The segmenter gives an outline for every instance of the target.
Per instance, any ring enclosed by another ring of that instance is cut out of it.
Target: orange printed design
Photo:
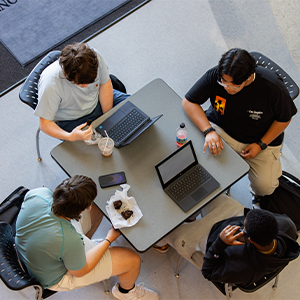
[[[214,109],[222,115],[224,115],[225,107],[226,103],[226,99],[223,98],[219,96],[216,96],[216,97],[214,105]]]

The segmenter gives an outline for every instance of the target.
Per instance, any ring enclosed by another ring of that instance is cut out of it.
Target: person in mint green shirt
[[[29,191],[26,195],[19,214],[16,225],[16,247],[20,260],[25,264],[30,276],[38,280],[46,288],[57,291],[66,291],[90,285],[116,275],[119,280],[112,289],[113,296],[118,299],[159,299],[158,294],[142,285],[134,285],[140,270],[140,256],[130,249],[118,247],[110,247],[111,243],[119,237],[120,232],[111,227],[105,238],[98,245],[90,239],[102,220],[103,214],[93,202],[97,194],[97,186],[92,179],[82,175],[77,175],[65,180],[52,191],[47,188],[38,188]]]

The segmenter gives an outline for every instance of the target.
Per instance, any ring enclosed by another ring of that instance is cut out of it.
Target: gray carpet
[[[76,0],[52,1],[44,0],[37,1],[10,1],[8,6],[2,6],[0,22],[0,27],[5,29],[0,31],[0,40],[14,56],[22,66],[24,66],[42,54],[47,52],[52,48],[69,38],[119,7],[131,0],[86,0],[84,1]],[[13,26],[7,26],[7,24],[13,24]]]
[[[14,57],[5,47],[1,42],[0,45],[0,58],[1,56],[0,65],[0,97],[7,93],[23,81],[25,77],[29,74],[34,67],[40,60],[42,56],[39,57],[24,67],[22,67],[18,61]],[[82,31],[73,36],[58,46],[53,49],[56,50],[61,50],[67,45],[75,42],[88,40],[92,36],[101,32],[105,30],[114,24],[137,10],[151,0],[131,0],[128,2],[119,8],[120,9],[115,10],[106,16]],[[0,14],[1,16],[1,9]]]

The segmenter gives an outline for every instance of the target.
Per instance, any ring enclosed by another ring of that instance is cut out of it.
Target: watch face
[[[262,147],[261,145],[262,150],[266,149],[267,147],[267,145],[263,143],[262,142]]]
[[[257,142],[257,143],[261,148],[263,150],[267,148],[267,145],[261,141]]]

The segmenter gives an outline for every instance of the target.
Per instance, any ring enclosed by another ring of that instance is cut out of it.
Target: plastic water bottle
[[[176,143],[178,147],[180,147],[184,145],[187,141],[187,138],[188,132],[187,128],[186,128],[184,123],[181,123],[179,127],[177,128],[176,135]]]

